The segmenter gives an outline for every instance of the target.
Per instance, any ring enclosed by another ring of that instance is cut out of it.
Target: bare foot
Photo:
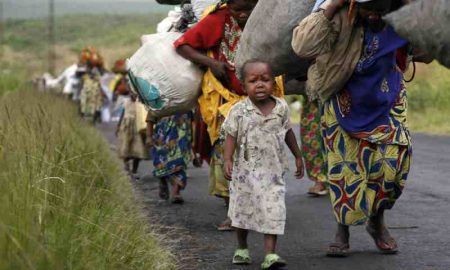
[[[327,256],[330,257],[347,257],[350,249],[349,242],[350,233],[349,232],[349,227],[345,225],[339,224],[338,225],[338,226],[335,238],[335,242],[330,244],[327,252]]]
[[[396,242],[394,238],[390,234],[387,228],[384,223],[380,224],[376,218],[370,220],[367,224],[366,229],[369,234],[373,239],[379,251],[385,254],[394,254],[398,252],[398,247]]]

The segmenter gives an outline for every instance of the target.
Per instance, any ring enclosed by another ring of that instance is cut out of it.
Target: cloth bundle
[[[448,0],[418,0],[386,16],[386,21],[393,26],[397,33],[404,38],[408,40],[414,45],[424,50],[439,61],[442,64],[450,69],[450,32],[447,27],[450,26],[450,4]]]
[[[292,31],[297,24],[304,18],[310,14],[316,1],[314,0],[259,0],[248,21],[242,35],[236,61],[238,72],[247,60],[256,58],[269,62],[272,66],[275,75],[285,75],[288,79],[306,76],[310,61],[299,59],[291,48]]]
[[[157,117],[162,117],[189,110],[196,106],[198,98],[200,94],[200,88],[203,75],[202,70],[194,64],[177,54],[173,46],[173,42],[181,36],[181,33],[173,32],[161,33],[146,36],[146,42],[131,58],[127,60],[127,67],[129,80],[132,91],[136,93],[141,101],[152,116]]]

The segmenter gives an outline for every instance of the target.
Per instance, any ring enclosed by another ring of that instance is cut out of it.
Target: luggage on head
[[[271,64],[275,75],[285,75],[289,78],[295,78],[305,76],[309,65],[309,61],[300,59],[294,52],[291,46],[292,32],[295,26],[304,18],[310,14],[317,0],[259,0],[246,25],[241,38],[236,60],[237,69],[239,70],[246,61],[253,58],[264,60]]]
[[[387,15],[385,19],[395,30],[399,35],[408,40],[414,45],[424,50],[446,67],[450,68],[450,32],[447,27],[450,25],[450,2],[447,0],[419,0],[405,6],[397,11]]]

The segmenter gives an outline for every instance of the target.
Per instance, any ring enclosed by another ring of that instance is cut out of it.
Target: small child
[[[118,147],[119,157],[123,159],[124,161],[126,171],[131,172],[132,176],[137,179],[139,178],[137,172],[139,164],[142,159],[147,159],[147,155],[143,136],[138,128],[137,106],[139,105],[136,101],[136,94],[132,93],[129,100],[126,100],[124,104],[124,108],[117,126],[116,134],[118,137]],[[132,161],[132,167],[130,171],[130,161]]]
[[[249,97],[233,106],[222,127],[226,135],[224,152],[225,164],[225,175],[230,181],[230,205],[228,214],[232,221],[232,226],[236,228],[238,243],[238,248],[235,252],[233,258],[233,264],[250,264],[251,260],[248,249],[247,240],[248,230],[256,231],[264,234],[264,248],[266,255],[261,267],[265,269],[284,266],[286,262],[279,256],[275,252],[277,236],[284,234],[286,214],[285,201],[285,184],[283,177],[288,165],[284,145],[284,141],[295,156],[296,171],[295,176],[299,179],[303,177],[303,163],[300,150],[293,132],[290,126],[288,106],[285,101],[272,95],[274,87],[274,78],[269,64],[258,60],[250,60],[245,63],[242,69],[243,87]]]
[[[192,149],[191,145],[192,137],[192,121],[193,117],[191,112],[185,113],[178,113],[174,115],[156,119],[149,114],[147,117],[147,144],[152,147],[152,153],[154,169],[153,174],[160,179],[159,195],[161,199],[169,200],[169,193],[168,182],[172,185],[171,193],[171,202],[175,204],[182,204],[184,201],[180,193],[186,186],[187,180],[186,169],[192,158]]]

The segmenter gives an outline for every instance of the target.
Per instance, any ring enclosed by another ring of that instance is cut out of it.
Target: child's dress
[[[186,185],[187,176],[185,171],[189,162],[191,157],[192,123],[193,115],[189,112],[187,113],[181,113],[159,119],[155,125],[153,137],[154,145],[152,152],[154,169],[154,176],[176,183],[183,189]]]
[[[288,167],[285,145],[285,136],[290,127],[288,103],[281,99],[273,97],[276,101],[276,105],[269,115],[264,116],[256,106],[248,98],[236,104],[231,110],[223,125],[224,132],[236,138],[236,150],[234,154],[234,160],[232,178],[230,185],[230,205],[228,214],[232,221],[232,226],[243,229],[251,230],[266,234],[284,235],[286,214],[285,199],[285,184],[283,176]]]
[[[137,101],[127,100],[124,104],[124,110],[122,120],[119,127],[118,138],[119,146],[118,150],[119,154],[119,157],[124,159],[126,158],[147,159],[146,149],[144,145],[143,139],[138,129],[137,108],[138,104]]]

